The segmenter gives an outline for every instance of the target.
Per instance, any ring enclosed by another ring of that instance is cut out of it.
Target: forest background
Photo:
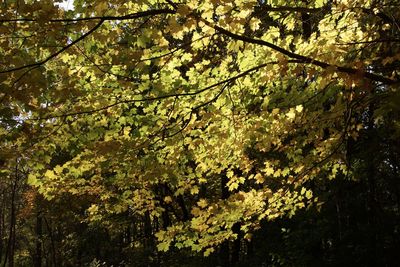
[[[81,0],[69,1],[70,8],[60,7],[61,1],[5,0],[0,6],[0,266],[367,266],[396,266],[399,260],[400,242],[400,91],[400,2],[395,0],[248,0],[149,0],[129,1]]]

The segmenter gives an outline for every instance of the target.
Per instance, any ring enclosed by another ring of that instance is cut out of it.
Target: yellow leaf
[[[33,186],[37,185],[38,180],[36,176],[32,174],[29,174],[28,177],[28,184],[33,185]]]
[[[259,173],[257,173],[254,178],[255,178],[257,184],[258,183],[263,183],[264,181],[264,177]]]
[[[233,182],[229,184],[228,187],[229,191],[232,191],[238,188],[239,187],[238,183],[234,182]]]
[[[191,211],[191,214],[196,217],[200,214],[201,210],[199,208],[195,207],[193,207]]]
[[[300,193],[302,195],[304,195],[306,191],[306,190],[303,186]]]
[[[172,201],[172,197],[171,196],[168,196],[164,197],[164,202],[167,203],[171,203]]]
[[[280,176],[281,174],[281,169],[276,170],[273,174],[273,177],[277,177],[276,178]]]
[[[272,111],[273,116],[274,115],[279,113],[280,109],[278,108],[274,108]]]
[[[56,177],[55,173],[51,170],[47,170],[45,174],[45,177],[51,180],[55,179]]]
[[[73,60],[73,56],[69,55],[71,54],[63,53],[60,57],[63,62],[64,63],[68,63],[72,58]]]
[[[209,256],[213,251],[214,253],[214,248],[207,248],[204,253],[205,258],[206,257]]]
[[[92,204],[87,210],[90,214],[96,214],[98,212],[99,208],[96,204]]]
[[[63,169],[64,168],[59,165],[57,165],[54,169],[55,173],[57,174],[61,174],[63,170]]]
[[[300,113],[303,111],[303,106],[301,105],[297,105],[296,107],[296,111]]]
[[[200,199],[197,203],[199,207],[204,208],[207,206],[207,201],[204,199]]]
[[[164,251],[164,252],[168,251],[170,243],[171,242],[162,242],[161,244],[160,242],[157,246],[157,249],[160,251]]]
[[[289,112],[286,113],[286,116],[290,119],[294,119],[295,117],[295,113],[293,108],[290,108]]]
[[[250,28],[254,31],[258,30],[259,28],[259,26],[261,22],[258,18],[253,17],[250,21]]]
[[[300,173],[304,168],[304,166],[300,166],[298,167],[294,170],[296,174],[297,173]]]
[[[273,175],[274,173],[274,169],[272,167],[268,166],[265,170],[265,173],[268,175]]]
[[[193,186],[190,190],[190,192],[193,196],[194,195],[199,193],[199,188],[197,186]]]
[[[231,170],[227,171],[226,177],[227,176],[228,178],[232,178],[234,174],[235,173]]]
[[[320,8],[320,7],[324,6],[326,0],[316,0],[315,2],[315,6],[316,8]]]

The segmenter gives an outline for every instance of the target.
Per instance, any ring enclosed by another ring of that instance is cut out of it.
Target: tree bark
[[[369,227],[368,254],[368,261],[367,266],[377,266],[378,261],[377,257],[378,253],[377,248],[378,237],[377,226],[378,228],[377,219],[376,183],[375,179],[376,173],[374,158],[373,159],[374,155],[372,153],[368,153],[366,161],[367,165],[366,171],[367,185],[367,194],[366,199],[368,222]],[[368,119],[369,119],[367,127],[368,135],[368,143],[373,146],[375,143],[375,135],[373,118],[374,110],[374,106],[375,105],[371,104],[368,109]]]
[[[45,220],[46,227],[50,237],[51,244],[51,248],[52,252],[51,251],[52,256],[53,266],[58,266],[57,263],[57,254],[55,244],[54,235],[53,230],[48,221],[45,216],[44,218],[43,216],[44,222]]]
[[[232,246],[231,257],[231,266],[235,266],[239,263],[240,259],[240,252],[241,240],[240,223],[235,223],[232,229],[235,234],[237,234],[237,236],[236,241],[235,239]]]
[[[42,233],[43,235],[42,228],[42,224],[43,226],[42,219],[42,215],[40,211],[37,211],[36,217],[36,221],[35,234],[36,235],[35,248],[34,267],[41,267],[42,265],[42,237],[43,239]]]
[[[230,242],[227,240],[221,244],[219,252],[219,257],[220,265],[223,267],[230,267],[230,262],[231,264],[230,257]],[[227,184],[229,180],[227,176],[224,174],[222,174],[220,188],[221,186],[221,199],[228,199],[230,194],[230,193],[228,189]]]
[[[16,221],[15,214],[15,198],[17,186],[17,172],[16,175],[16,179],[13,184],[12,187],[11,194],[10,213],[10,217],[9,234],[6,251],[5,256],[5,258],[3,266],[5,267],[7,265],[7,261],[9,267],[14,267],[14,260],[15,240],[15,225]]]
[[[4,191],[2,191],[1,194],[1,201],[0,203],[2,203],[0,207],[0,237],[4,237],[3,236],[5,235],[5,222],[5,216],[4,212],[5,212],[4,204],[5,202]],[[0,263],[2,262],[4,246],[3,245],[3,239],[1,238],[0,241]]]

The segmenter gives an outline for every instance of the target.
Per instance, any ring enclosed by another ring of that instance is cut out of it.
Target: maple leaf
[[[294,119],[296,115],[295,110],[296,109],[291,108],[290,109],[286,114],[287,117],[292,120]]]
[[[16,162],[29,172],[27,182],[48,199],[64,198],[66,194],[82,197],[81,203],[88,207],[88,220],[95,219],[107,226],[111,225],[107,218],[129,215],[139,221],[146,216],[144,224],[169,226],[156,234],[159,251],[168,251],[175,241],[176,246],[210,254],[225,241],[244,235],[232,232],[233,225],[240,221],[242,232],[254,230],[265,220],[295,215],[298,209],[305,208],[304,199],[311,203],[315,193],[305,188],[304,184],[349,174],[343,163],[348,161],[343,140],[361,142],[369,128],[365,122],[372,112],[376,130],[387,123],[388,114],[396,114],[399,54],[396,23],[384,14],[397,14],[390,4],[381,5],[377,2],[372,11],[363,0],[354,8],[355,1],[311,1],[308,5],[279,0],[267,5],[249,1],[230,1],[224,0],[175,2],[133,1],[75,1],[73,10],[62,10],[50,1],[21,1],[1,6],[2,62],[0,69],[1,92],[0,125],[1,148],[0,159],[1,174],[9,180],[11,167]],[[274,177],[274,192],[265,177]],[[394,133],[388,140],[398,140]],[[141,225],[138,232],[149,227]],[[375,98],[373,111],[370,100]]]

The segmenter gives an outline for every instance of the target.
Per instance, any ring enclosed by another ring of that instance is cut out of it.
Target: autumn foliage
[[[343,266],[341,255],[355,266],[390,266],[394,261],[398,241],[400,185],[399,178],[399,116],[400,8],[396,1],[353,0],[253,1],[204,0],[70,1],[68,8],[59,1],[16,1],[0,3],[0,196],[2,201],[0,209],[0,262],[12,266],[104,266],[151,266],[184,266],[182,257],[201,266],[253,264],[260,266]],[[315,227],[316,234],[311,238],[307,229]],[[305,239],[307,251],[299,244]]]

